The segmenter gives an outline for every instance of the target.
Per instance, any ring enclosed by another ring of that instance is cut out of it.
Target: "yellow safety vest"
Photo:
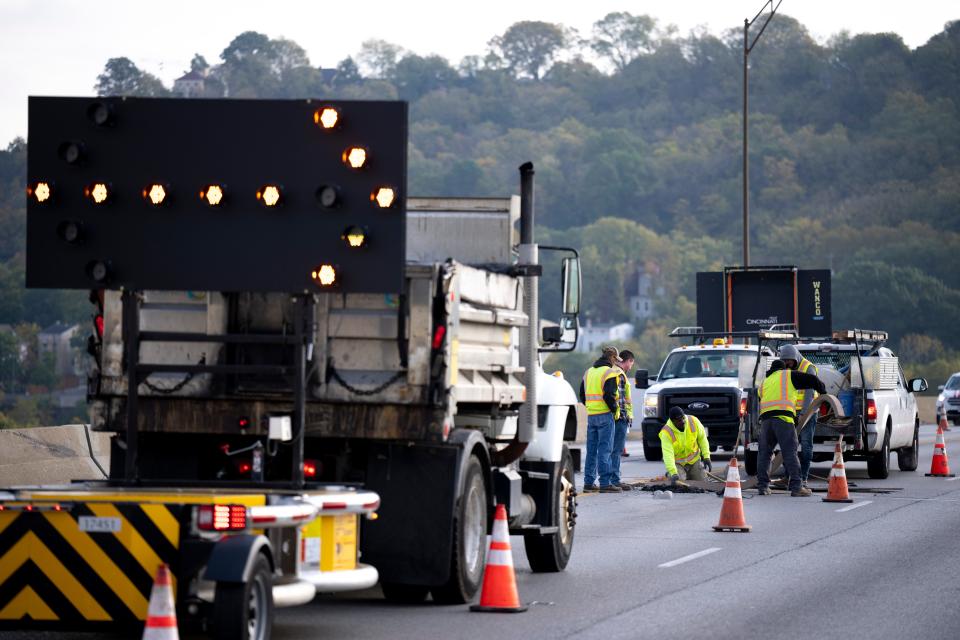
[[[687,415],[684,419],[684,431],[678,431],[669,421],[662,427],[660,432],[661,448],[664,454],[664,461],[669,474],[676,473],[676,464],[687,465],[697,462],[702,456],[709,459],[708,445],[705,452],[701,450],[701,437],[706,444],[706,436],[703,426],[696,417]]]
[[[589,368],[584,377],[585,404],[588,415],[598,415],[606,413],[610,413],[610,409],[607,405],[603,398],[603,385],[608,378],[611,367],[606,365]]]
[[[764,413],[775,411],[783,411],[790,412],[790,416],[782,415],[777,417],[790,423],[794,423],[796,408],[799,394],[792,382],[790,370],[783,369],[774,372],[765,378],[761,388],[760,403],[760,413],[762,418]]]
[[[624,409],[628,418],[633,419],[632,393],[630,385],[625,372],[618,367],[611,367],[604,379],[604,383],[611,377],[617,378],[617,388],[615,397],[617,402],[618,412],[614,419],[619,420],[623,417],[619,415],[620,399],[620,382],[619,378],[623,378],[624,398]]]
[[[815,399],[819,394],[814,390],[807,390],[805,391],[798,391],[798,397],[796,405],[796,411],[797,415],[801,414],[804,408],[805,400],[805,394],[812,394],[810,399]],[[805,373],[809,373],[813,375],[818,375],[818,368],[811,362],[807,359],[803,358],[798,367],[798,371]]]

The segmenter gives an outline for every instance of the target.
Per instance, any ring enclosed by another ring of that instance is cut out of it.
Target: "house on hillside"
[[[190,71],[174,81],[172,90],[174,94],[184,98],[200,97],[204,96],[206,78],[204,74],[196,71]]]
[[[589,319],[585,326],[581,327],[576,350],[583,353],[598,352],[603,345],[611,345],[622,347],[623,342],[632,339],[634,332],[634,326],[629,323],[593,324]]]
[[[635,270],[627,277],[626,285],[629,309],[632,318],[636,324],[644,323],[655,315],[656,311],[655,303],[656,298],[664,296],[664,289],[660,276],[660,266],[652,261],[648,261],[637,265]]]
[[[58,376],[75,375],[75,354],[70,343],[79,330],[79,326],[75,324],[71,325],[58,322],[47,327],[38,333],[38,346],[40,354],[53,353],[55,357],[55,371]]]

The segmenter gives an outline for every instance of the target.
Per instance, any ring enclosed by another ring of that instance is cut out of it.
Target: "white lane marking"
[[[956,476],[958,477],[949,478],[945,481],[949,482],[956,481],[960,480],[960,476]]]
[[[866,500],[867,501],[858,502],[842,508],[834,510],[837,512],[846,512],[872,503],[874,501]]]
[[[694,560],[716,552],[720,550],[720,548],[709,548],[659,565],[657,566],[661,568],[669,568]]]

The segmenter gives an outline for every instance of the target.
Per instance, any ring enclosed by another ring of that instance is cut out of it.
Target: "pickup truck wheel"
[[[415,604],[422,603],[426,598],[430,588],[426,586],[395,583],[381,583],[381,589],[387,601],[398,604]]]
[[[744,453],[744,467],[747,475],[754,476],[757,474],[758,461],[758,452],[746,449]]]
[[[872,479],[886,479],[889,475],[889,466],[890,446],[889,444],[890,432],[889,427],[885,432],[882,448],[880,452],[871,454],[867,461],[868,467],[868,476]]]
[[[919,444],[918,440],[919,422],[917,421],[915,426],[912,445],[898,450],[898,466],[901,471],[915,471],[918,466],[918,458]]]
[[[272,578],[269,562],[262,554],[258,554],[253,566],[249,580],[242,583],[217,582],[212,616],[213,636],[216,640],[270,640],[274,611],[272,592]]]
[[[644,458],[648,461],[661,461],[663,458],[662,449],[658,446],[648,444],[644,438],[643,443]]]
[[[524,536],[525,549],[531,569],[535,572],[558,572],[564,570],[572,552],[576,514],[576,496],[572,458],[565,444],[561,459],[556,472],[551,480],[556,517],[553,524],[559,528],[557,533],[546,535],[531,533]]]
[[[485,569],[488,508],[486,486],[484,482],[482,466],[476,456],[470,455],[466,463],[464,488],[455,510],[453,545],[452,543],[450,576],[447,583],[431,589],[434,601],[443,604],[463,604],[471,600],[479,589]]]

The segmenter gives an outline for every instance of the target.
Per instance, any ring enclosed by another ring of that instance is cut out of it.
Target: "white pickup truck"
[[[918,465],[918,441],[919,415],[914,393],[927,390],[927,382],[924,378],[905,379],[897,357],[886,345],[887,333],[876,331],[847,330],[834,332],[831,339],[796,345],[804,357],[814,363],[829,393],[838,397],[846,415],[853,418],[843,434],[844,459],[867,461],[869,478],[883,479],[889,476],[889,459],[891,450],[897,452],[899,470],[914,471]],[[818,423],[814,437],[814,461],[830,460],[834,454],[838,433],[836,429]],[[756,473],[757,438],[752,437],[747,447],[746,465],[748,473]]]

